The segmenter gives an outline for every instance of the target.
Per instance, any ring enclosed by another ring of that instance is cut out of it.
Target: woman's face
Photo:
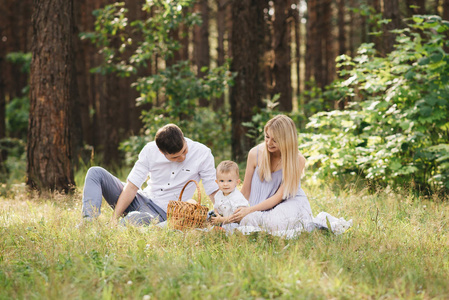
[[[276,141],[273,137],[271,131],[268,129],[269,130],[265,131],[265,142],[267,146],[267,148],[270,153],[274,153],[280,151],[279,147]]]

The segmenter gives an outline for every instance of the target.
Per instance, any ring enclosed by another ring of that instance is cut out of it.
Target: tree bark
[[[254,140],[250,139],[246,136],[247,130],[241,123],[250,121],[255,111],[262,106],[261,95],[262,86],[260,64],[264,49],[263,44],[264,38],[263,34],[264,30],[264,25],[263,12],[260,8],[260,1],[252,0],[232,0],[232,48],[233,58],[231,70],[238,73],[230,96],[232,123],[232,135],[231,139],[233,159],[239,162],[243,162],[246,158],[247,153],[254,144]]]
[[[294,26],[295,42],[295,60],[296,66],[295,64],[296,78],[296,94],[298,98],[298,100],[301,92],[301,17],[299,9],[299,7],[295,7],[297,8],[293,11]]]
[[[216,18],[217,28],[217,65],[220,66],[224,65],[225,61],[225,35],[227,30],[226,25],[227,6],[229,6],[230,2],[229,0],[216,0],[217,8],[217,14]],[[214,99],[212,104],[214,110],[218,110],[224,107],[224,94],[221,97]]]
[[[401,21],[400,17],[399,5],[398,0],[383,0],[383,6],[384,10],[383,13],[383,17],[392,21],[385,25],[384,29],[384,33],[385,49],[386,53],[390,53],[394,48],[395,40],[396,36],[391,30],[400,28]]]
[[[291,40],[290,35],[291,34],[290,27],[291,18],[289,14],[290,6],[290,0],[280,0],[274,2],[274,11],[275,9],[273,27],[274,31],[272,48],[274,49],[275,57],[273,72],[275,80],[273,94],[280,94],[279,103],[279,110],[290,112],[292,109],[292,97],[291,74],[291,51],[290,44]]]
[[[207,0],[200,0],[195,6],[195,11],[199,11],[201,15],[202,23],[201,25],[194,28],[194,60],[198,70],[197,73],[198,77],[201,78],[207,73],[202,70],[203,66],[209,68],[210,64],[210,56],[209,33],[209,8]],[[199,99],[199,104],[201,107],[205,107],[209,106],[209,101],[206,99]]]
[[[338,53],[339,55],[346,54],[346,41],[345,20],[345,0],[337,0],[338,18]]]
[[[425,1],[426,0],[405,0],[407,8],[408,16],[412,17],[410,16],[417,14],[422,14],[420,15],[426,14]],[[410,6],[415,6],[413,7]]]
[[[335,56],[334,37],[332,31],[333,26],[332,17],[332,0],[326,0],[322,6],[323,13],[323,19],[322,23],[323,31],[323,41],[325,46],[323,48],[325,51],[324,60],[324,70],[322,87],[330,84],[334,80],[335,76]]]
[[[67,192],[73,189],[75,185],[71,160],[71,139],[69,127],[71,123],[71,115],[70,111],[73,92],[73,61],[74,57],[72,52],[73,2],[69,0],[34,0],[33,27],[33,55],[31,67],[31,75],[30,88],[31,92],[30,103],[30,117],[28,133],[27,154],[27,185],[38,190],[54,190]]]
[[[445,20],[449,20],[449,0],[443,0],[443,19]]]

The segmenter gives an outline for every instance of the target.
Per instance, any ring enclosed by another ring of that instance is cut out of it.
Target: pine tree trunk
[[[30,115],[27,150],[27,185],[38,190],[54,190],[67,192],[73,189],[75,185],[71,160],[71,138],[69,129],[71,117],[70,111],[73,92],[73,61],[74,57],[72,51],[73,15],[73,2],[66,0],[34,0],[34,6],[35,10],[33,16],[33,57],[31,66],[30,99]]]
[[[339,55],[346,54],[346,41],[345,20],[345,0],[337,0],[338,18],[338,53]]]
[[[198,77],[202,78],[207,73],[202,70],[203,66],[209,68],[210,64],[210,57],[209,34],[209,8],[207,0],[200,0],[195,6],[195,11],[200,12],[201,16],[202,22],[201,26],[196,26],[194,29],[194,58],[198,71],[197,70]],[[199,104],[201,107],[205,107],[209,106],[209,101],[206,99],[199,99]]]
[[[299,9],[298,8],[294,11],[295,31],[295,48],[296,74],[297,72],[296,83],[297,87],[296,94],[299,100],[299,97],[301,93],[301,17],[299,13]]]
[[[325,51],[324,60],[324,68],[323,83],[322,85],[323,87],[330,84],[334,80],[335,76],[335,56],[334,38],[332,32],[333,27],[332,18],[332,0],[326,0],[322,8],[323,10],[323,20],[322,24],[323,28],[323,40],[325,47],[323,47]]]
[[[392,30],[400,28],[400,24],[401,20],[400,17],[399,5],[398,0],[383,0],[384,9],[383,13],[383,17],[392,21],[385,25],[384,29],[384,33],[385,49],[386,53],[390,53],[394,48],[395,41],[396,35],[390,31]]]
[[[256,109],[262,105],[261,96],[262,84],[261,75],[260,64],[264,49],[263,45],[264,39],[264,25],[263,10],[260,9],[260,1],[254,0],[232,0],[232,49],[233,59],[231,67],[231,72],[238,72],[230,97],[232,121],[232,135],[231,139],[233,159],[239,162],[243,162],[246,158],[247,153],[254,144],[256,142],[246,136],[247,130],[241,123],[250,121]]]
[[[226,19],[227,7],[231,2],[228,0],[216,0],[217,10],[216,22],[217,24],[217,65],[222,66],[225,62],[225,45],[226,23]],[[224,94],[221,97],[214,99],[212,104],[214,110],[218,110],[224,107]]]
[[[410,17],[416,14],[422,14],[420,15],[426,14],[425,1],[426,0],[407,0],[405,1],[406,5],[408,14]],[[410,7],[413,6],[415,7]]]
[[[356,49],[355,40],[355,34],[356,30],[355,29],[356,23],[355,18],[355,14],[352,9],[349,14],[350,16],[349,35],[348,33],[349,39],[349,48],[350,56],[353,57],[355,56]],[[349,0],[349,4],[350,8],[355,8],[355,0]]]
[[[444,20],[448,20],[449,22],[449,0],[443,0],[443,18]]]
[[[279,103],[279,110],[290,112],[292,109],[292,97],[291,74],[291,67],[290,63],[291,59],[290,36],[290,23],[291,21],[289,17],[290,1],[288,0],[280,0],[274,2],[275,15],[273,25],[274,32],[273,39],[273,47],[275,54],[275,58],[273,71],[275,79],[275,84],[273,94],[280,94]]]
[[[4,166],[4,162],[7,154],[5,150],[1,148],[2,145],[1,140],[6,137],[6,116],[5,107],[6,103],[5,96],[5,86],[4,73],[0,71],[0,172],[4,174],[5,172]],[[3,47],[0,47],[0,70],[4,70],[5,60],[5,52]],[[4,30],[0,27],[0,33]]]
[[[310,82],[315,71],[315,67],[314,60],[316,54],[315,49],[316,40],[318,39],[317,34],[317,25],[316,27],[317,19],[317,0],[309,0],[307,4],[307,21],[306,44],[305,67],[305,81]],[[307,87],[306,85],[306,89],[310,89]]]

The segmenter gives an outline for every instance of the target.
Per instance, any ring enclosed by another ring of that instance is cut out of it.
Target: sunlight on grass
[[[354,227],[343,235],[337,236],[321,232],[304,233],[296,239],[286,240],[261,233],[245,236],[238,234],[226,236],[218,232],[191,231],[186,233],[153,227],[123,227],[111,228],[108,223],[112,210],[104,205],[100,219],[76,229],[81,213],[81,191],[72,196],[52,195],[38,197],[23,191],[15,193],[12,198],[0,198],[0,299],[27,298],[50,299],[144,299],[222,299],[226,298],[249,299],[279,298],[348,299],[387,299],[408,298],[412,299],[448,298],[447,274],[449,274],[448,251],[448,226],[449,205],[437,198],[420,202],[407,194],[397,194],[387,189],[376,194],[360,191],[341,190],[336,194],[325,188],[314,187],[306,189],[314,214],[324,210],[336,216],[354,220]]]

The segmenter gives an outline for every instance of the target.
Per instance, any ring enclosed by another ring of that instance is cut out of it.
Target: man
[[[209,148],[200,143],[185,138],[180,128],[173,124],[168,124],[158,130],[154,141],[147,144],[140,153],[138,160],[128,176],[126,185],[117,178],[101,167],[92,167],[87,172],[83,194],[83,217],[91,219],[97,217],[100,213],[102,196],[114,210],[111,222],[116,223],[122,215],[126,215],[124,221],[134,225],[142,225],[166,220],[167,206],[170,200],[177,200],[186,182],[194,178],[197,182],[201,179],[206,192],[214,203],[214,196],[218,189],[216,182],[216,175],[213,156]],[[183,200],[191,199],[196,189],[195,184],[189,184],[183,194]],[[146,189],[140,189],[149,175]]]

